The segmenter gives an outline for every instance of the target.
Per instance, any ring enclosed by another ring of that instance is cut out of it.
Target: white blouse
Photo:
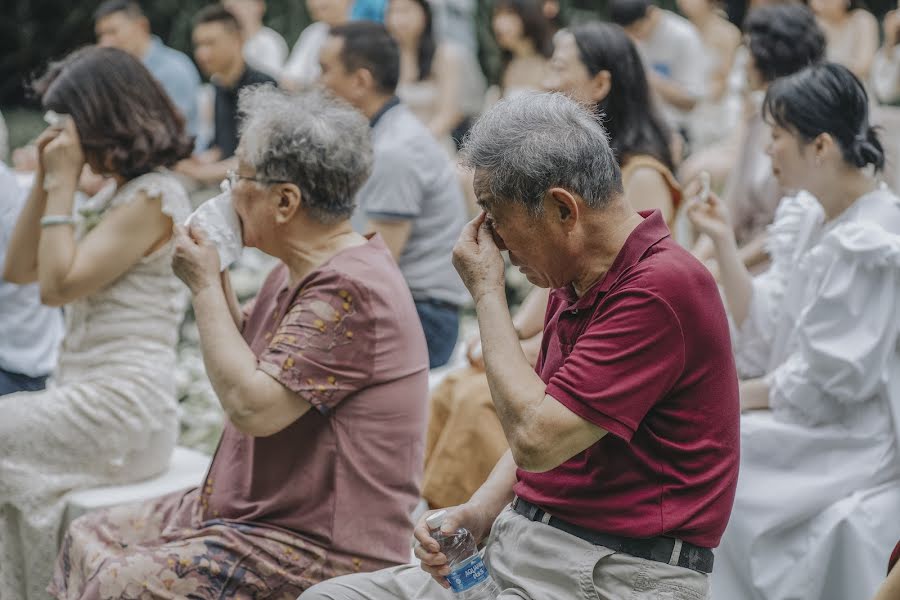
[[[889,390],[889,382],[900,380],[897,343],[900,335],[900,200],[885,186],[863,196],[838,217],[827,224],[821,204],[807,192],[783,199],[777,210],[775,221],[769,230],[770,270],[754,279],[753,294],[747,318],[733,336],[736,359],[742,377],[766,377],[770,385],[770,404],[777,420],[812,425],[843,422],[849,411],[874,398],[896,395]],[[890,404],[900,410],[900,397],[889,397]]]

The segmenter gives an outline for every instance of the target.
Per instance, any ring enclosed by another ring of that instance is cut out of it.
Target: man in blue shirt
[[[94,13],[95,30],[98,46],[119,48],[140,60],[161,84],[185,118],[188,132],[192,135],[198,134],[198,111],[197,100],[200,83],[199,73],[188,56],[164,45],[160,38],[151,34],[149,22],[137,2],[130,0],[108,0],[100,5]]]

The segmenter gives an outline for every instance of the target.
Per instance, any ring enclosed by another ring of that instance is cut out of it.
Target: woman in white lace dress
[[[842,600],[871,597],[883,578],[883,561],[900,535],[900,455],[897,448],[900,419],[900,318],[900,200],[872,174],[884,166],[884,155],[878,136],[869,124],[865,89],[846,67],[830,63],[810,68],[771,84],[763,112],[773,131],[769,150],[775,175],[783,186],[797,193],[781,201],[769,239],[772,268],[753,280],[739,260],[734,239],[717,197],[693,202],[688,210],[692,222],[715,240],[725,296],[734,327],[734,346],[742,383],[741,473],[731,521],[716,556],[713,583],[715,597],[748,600]]]
[[[0,599],[23,600],[46,598],[64,512],[63,495],[74,489],[135,481],[158,474],[166,468],[177,435],[178,423],[173,375],[177,330],[186,306],[186,292],[171,271],[172,222],[183,222],[191,207],[182,186],[163,169],[190,154],[192,143],[184,132],[184,121],[155,80],[137,60],[118,50],[91,47],[79,50],[51,68],[36,86],[45,108],[63,116],[38,139],[40,162],[33,189],[18,221],[8,249],[4,278],[15,283],[39,282],[43,303],[65,307],[66,333],[52,381],[45,391],[0,396]],[[112,179],[110,185],[83,205],[73,206],[78,179],[84,164]]]

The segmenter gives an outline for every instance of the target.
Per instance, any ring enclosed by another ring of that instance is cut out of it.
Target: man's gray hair
[[[242,89],[239,99],[239,110],[242,116],[241,141],[238,152],[239,158],[254,167],[260,179],[294,183],[301,190],[304,205],[311,217],[323,223],[333,223],[350,217],[355,206],[356,193],[370,175],[373,157],[370,127],[364,116],[349,105],[315,88],[293,95],[269,85]]]
[[[605,130],[595,114],[577,102],[560,93],[522,93],[500,102],[487,111],[474,125],[465,140],[460,159],[462,166],[484,172],[492,197],[503,202],[521,202],[532,216],[542,214],[544,196],[551,187],[559,187],[579,196],[592,208],[601,208],[622,192],[621,174]]]

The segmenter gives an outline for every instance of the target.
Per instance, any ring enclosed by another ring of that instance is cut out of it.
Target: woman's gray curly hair
[[[349,218],[355,207],[355,194],[368,178],[371,171],[373,157],[370,127],[364,116],[349,105],[318,89],[312,89],[299,93],[289,93],[268,85],[246,88],[240,92],[239,109],[242,117],[240,145],[237,152],[239,159],[253,166],[261,179],[289,182],[298,186],[303,196],[303,204],[310,216],[323,223],[332,223]]]

